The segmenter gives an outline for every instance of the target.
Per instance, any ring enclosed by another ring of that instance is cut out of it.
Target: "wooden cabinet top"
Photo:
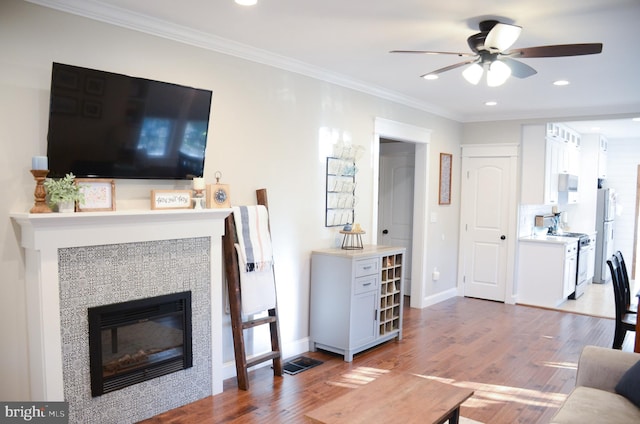
[[[313,250],[311,254],[316,254],[347,257],[352,258],[391,254],[400,253],[404,253],[406,249],[404,247],[377,245],[364,245],[363,249],[349,250],[338,248],[332,248]]]

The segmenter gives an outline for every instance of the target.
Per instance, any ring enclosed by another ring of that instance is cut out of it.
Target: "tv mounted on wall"
[[[57,63],[53,63],[52,72],[48,140],[47,154],[49,162],[50,177],[61,177],[70,172],[79,177],[92,177],[134,179],[190,179],[195,176],[203,176],[203,171],[212,96],[212,91],[114,73]]]

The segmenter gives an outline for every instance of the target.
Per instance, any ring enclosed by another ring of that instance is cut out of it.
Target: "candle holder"
[[[204,189],[194,189],[195,194],[194,195],[194,209],[203,209],[204,193],[203,194]]]
[[[36,185],[34,193],[35,205],[31,208],[30,213],[51,213],[52,211],[46,203],[46,191],[44,186],[44,182],[49,172],[48,170],[31,170],[31,172],[34,177],[36,181]]]

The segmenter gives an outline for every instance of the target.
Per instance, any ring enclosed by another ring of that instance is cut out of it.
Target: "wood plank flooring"
[[[305,423],[304,414],[333,399],[357,388],[386,373],[411,373],[444,382],[474,389],[476,393],[462,405],[461,415],[485,423],[547,423],[574,385],[576,364],[583,347],[587,344],[610,347],[613,337],[614,321],[610,319],[467,298],[453,298],[421,310],[405,307],[403,340],[389,342],[355,356],[352,363],[345,363],[341,356],[321,351],[305,355],[324,361],[323,364],[293,376],[274,377],[270,368],[266,367],[250,372],[250,391],[238,390],[235,379],[225,380],[222,393],[164,413],[142,422],[146,424],[165,423]],[[632,351],[633,333],[629,333],[622,350]]]

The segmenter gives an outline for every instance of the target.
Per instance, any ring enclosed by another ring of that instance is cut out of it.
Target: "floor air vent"
[[[288,374],[293,375],[297,374],[311,368],[324,363],[321,361],[310,358],[302,356],[287,362],[283,365],[283,371]]]

